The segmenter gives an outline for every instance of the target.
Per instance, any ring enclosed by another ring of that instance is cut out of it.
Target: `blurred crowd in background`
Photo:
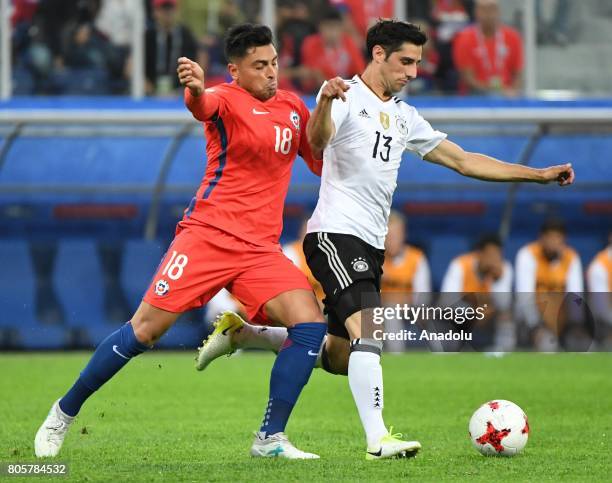
[[[182,55],[195,59],[206,69],[208,85],[227,81],[226,60],[223,53],[223,35],[230,26],[244,21],[261,22],[259,1],[225,0],[216,3],[212,22],[210,0],[12,0],[12,39],[15,94],[56,95],[67,94],[128,94],[131,74],[131,46],[134,2],[144,1],[146,12],[145,57],[147,95],[175,95],[178,88],[175,72],[177,58]],[[519,15],[512,26],[501,21],[499,2],[495,0],[405,0],[410,21],[419,24],[430,39],[424,49],[418,80],[410,84],[410,94],[484,94],[519,95],[522,86],[523,52]],[[393,17],[394,0],[276,0],[277,39],[282,86],[306,94],[315,93],[323,80],[336,75],[348,78],[362,71],[366,62],[365,35],[368,27],[379,18]],[[568,0],[557,0],[553,15],[539,26],[539,42],[563,45],[567,40]]]

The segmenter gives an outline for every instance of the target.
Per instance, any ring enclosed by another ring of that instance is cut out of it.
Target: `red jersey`
[[[476,79],[491,86],[495,82],[500,87],[511,87],[513,79],[523,69],[523,50],[521,37],[517,31],[507,26],[500,26],[494,36],[485,38],[478,26],[471,26],[458,33],[453,42],[453,57],[455,65],[459,70],[471,69]],[[467,93],[467,86],[461,83],[460,88],[461,93]]]
[[[365,40],[367,30],[381,18],[392,18],[394,15],[394,0],[371,0],[367,1],[359,0],[331,0],[331,4],[338,8],[348,8],[354,25],[359,33]]]
[[[184,219],[190,219],[213,226],[256,245],[264,246],[278,243],[282,229],[283,208],[291,175],[292,165],[298,153],[303,157],[312,171],[320,177],[322,162],[313,157],[307,141],[306,126],[310,113],[302,100],[291,92],[280,90],[269,100],[261,101],[233,82],[206,89],[205,95],[193,98],[189,89],[185,88],[185,103],[196,119],[203,121],[206,139],[207,167],[199,189],[185,212]]]
[[[347,34],[343,34],[340,43],[336,48],[330,47],[325,45],[323,38],[320,34],[314,34],[307,37],[304,41],[302,47],[302,65],[318,71],[322,73],[325,79],[330,79],[337,76],[348,79],[362,72],[366,66],[363,55],[355,43],[352,37]],[[303,82],[305,90],[309,91],[318,89],[319,84]]]

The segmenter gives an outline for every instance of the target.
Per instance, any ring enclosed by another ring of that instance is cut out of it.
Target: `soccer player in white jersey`
[[[325,310],[328,317],[328,334],[319,354],[322,365],[329,373],[348,374],[349,384],[366,434],[367,460],[414,455],[421,446],[417,441],[403,441],[386,429],[383,419],[383,380],[380,359],[382,342],[370,337],[362,337],[362,323],[371,309],[380,305],[380,284],[388,219],[402,155],[407,150],[426,160],[452,169],[463,175],[488,181],[525,181],[542,183],[557,182],[562,186],[572,184],[575,175],[570,164],[538,169],[503,162],[482,154],[466,152],[430,126],[415,109],[394,96],[416,77],[427,37],[413,24],[392,20],[381,20],[367,31],[368,64],[363,73],[348,80],[334,78],[323,85],[317,97],[317,105],[308,123],[307,133],[311,147],[316,154],[324,156],[321,186],[317,205],[309,222],[304,243],[304,252],[310,269],[325,291]],[[210,361],[235,347],[248,347],[256,338],[268,338],[271,349],[282,340],[282,328],[255,333],[248,324],[226,316],[221,322],[199,355],[198,367],[205,367]],[[233,344],[232,334],[241,342]]]

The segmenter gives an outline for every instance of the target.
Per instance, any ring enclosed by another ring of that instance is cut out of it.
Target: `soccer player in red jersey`
[[[282,324],[288,328],[288,336],[272,368],[269,399],[261,429],[256,435],[251,451],[252,456],[276,456],[297,459],[311,459],[319,456],[298,450],[287,440],[284,430],[293,407],[310,376],[326,331],[326,325],[313,292],[305,276],[282,252],[279,244],[283,209],[294,160],[299,152],[314,172],[320,175],[321,161],[312,157],[305,130],[310,113],[301,99],[293,93],[277,90],[278,65],[270,28],[259,25],[244,24],[231,28],[224,44],[233,82],[205,90],[203,69],[196,63],[183,57],[178,60],[178,77],[185,90],[185,103],[196,119],[204,123],[208,164],[201,185],[177,227],[175,238],[166,253],[140,306],[130,321],[99,344],[90,361],[70,390],[54,404],[34,439],[36,456],[54,456],[58,454],[68,429],[86,399],[117,373],[130,359],[149,349],[173,324],[182,312],[205,305],[220,289],[226,287],[244,306],[250,319],[261,324]]]

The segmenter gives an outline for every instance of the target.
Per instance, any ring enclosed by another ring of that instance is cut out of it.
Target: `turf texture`
[[[415,459],[366,462],[364,437],[345,377],[315,371],[291,418],[286,432],[297,447],[320,454],[317,461],[293,461],[251,458],[248,454],[253,432],[259,427],[267,397],[268,376],[274,356],[261,353],[241,354],[216,361],[202,374],[193,369],[193,353],[151,352],[135,359],[87,402],[66,439],[61,456],[44,462],[66,462],[70,468],[68,477],[41,477],[57,481],[336,481],[612,481],[612,354],[513,354],[498,358],[477,354],[437,355],[422,353],[383,356],[385,387],[385,420],[397,431],[422,442],[423,450]],[[0,354],[0,463],[33,462],[33,437],[53,401],[68,388],[90,355],[85,353],[49,354]],[[483,457],[472,448],[467,432],[468,419],[480,404],[491,399],[509,399],[520,405],[530,418],[531,438],[523,453],[513,458]],[[0,478],[9,481],[42,481],[40,477]]]

